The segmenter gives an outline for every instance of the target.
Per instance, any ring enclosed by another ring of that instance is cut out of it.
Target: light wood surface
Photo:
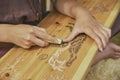
[[[71,43],[60,45],[52,45],[52,44],[48,47],[44,48],[36,47],[30,48],[32,49],[27,50],[17,47],[12,48],[5,56],[0,59],[0,80],[84,80],[87,73],[88,72],[91,65],[98,49],[98,48],[95,42],[90,38],[84,34],[82,34],[75,38]],[[120,0],[80,0],[79,2],[81,6],[82,6],[88,9],[96,19],[106,27],[110,28],[115,20],[119,12],[120,6]],[[54,13],[50,13],[39,25],[40,26],[46,28],[46,29],[50,35],[58,37],[62,39],[68,36],[69,35],[75,21],[75,20],[69,17],[68,17],[56,12],[52,12]],[[55,55],[58,54],[59,52],[59,55]],[[52,63],[52,67],[51,65]]]

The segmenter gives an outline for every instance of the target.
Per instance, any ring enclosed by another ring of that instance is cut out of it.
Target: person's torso
[[[42,20],[44,12],[45,6],[45,0],[0,0],[0,23],[7,23],[16,24],[25,23],[29,23]]]

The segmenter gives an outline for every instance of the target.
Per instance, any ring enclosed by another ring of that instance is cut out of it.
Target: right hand
[[[78,34],[83,33],[87,34],[89,36],[96,41],[97,44],[100,51],[104,51],[103,50],[106,46],[108,42],[110,37],[111,37],[111,30],[107,28],[106,28],[96,20],[95,20],[89,12],[85,10],[83,10],[81,11],[80,9],[80,13],[78,10],[78,15],[76,17],[76,21],[73,29],[71,34],[65,39],[62,41],[67,42],[68,42],[74,39]]]
[[[30,48],[32,46],[37,45],[41,47],[44,47],[48,45],[49,44],[48,41],[54,43],[56,42],[56,38],[53,37],[48,34],[44,28],[36,27],[34,27],[30,25],[18,24],[20,25],[13,25],[9,27],[5,26],[6,27],[8,27],[4,30],[7,30],[7,34],[4,35],[7,35],[7,39],[6,42],[14,43],[15,44],[23,48]]]

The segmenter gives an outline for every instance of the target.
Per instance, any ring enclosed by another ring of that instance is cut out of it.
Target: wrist
[[[76,18],[82,17],[86,17],[86,16],[90,15],[90,12],[83,8],[80,10],[81,9],[78,10]]]

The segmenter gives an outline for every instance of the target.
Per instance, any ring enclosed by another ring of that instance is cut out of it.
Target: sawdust
[[[101,61],[97,64],[92,67],[91,67],[90,71],[87,76],[85,80],[120,80],[120,59],[106,59],[108,60],[103,60]],[[118,45],[120,45],[120,33],[118,34],[114,37],[111,39],[111,41]]]
[[[90,71],[88,75],[87,76],[86,80],[120,80],[120,59],[115,59],[117,60],[111,59],[107,59],[109,60],[103,60],[96,65],[93,66]]]

